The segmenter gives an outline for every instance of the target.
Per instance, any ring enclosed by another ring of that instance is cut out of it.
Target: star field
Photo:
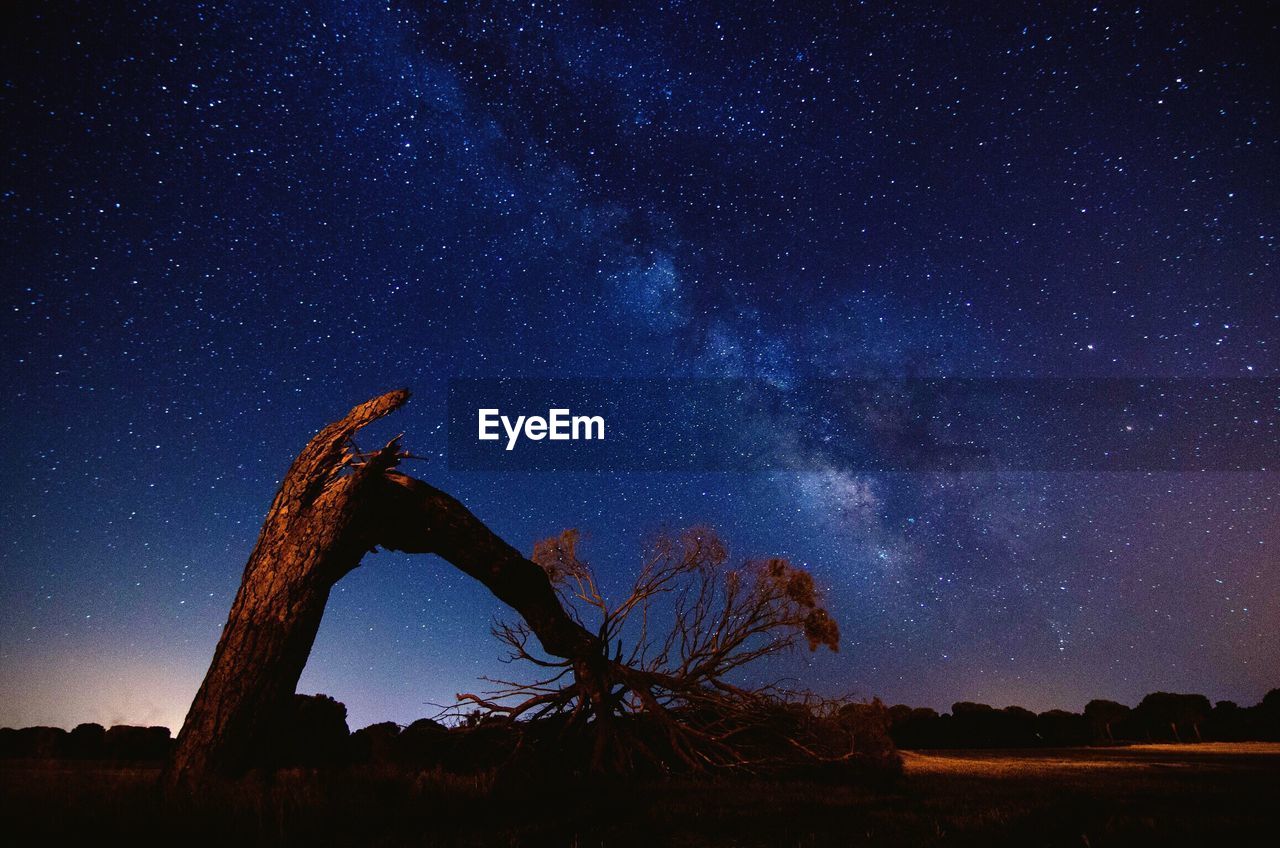
[[[664,525],[713,524],[738,556],[781,553],[812,569],[846,637],[839,655],[796,655],[764,670],[823,690],[940,707],[958,700],[1078,709],[1092,696],[1131,702],[1157,688],[1256,703],[1280,668],[1280,526],[1274,472],[869,474],[830,458],[804,473],[487,473],[450,470],[445,457],[445,389],[448,378],[512,376],[749,378],[780,385],[806,378],[860,376],[1275,378],[1280,375],[1280,299],[1276,270],[1275,12],[1223,4],[918,5],[914,4],[650,4],[625,12],[579,3],[465,4],[319,3],[294,7],[46,4],[7,11],[3,53],[3,356],[7,528],[0,551],[0,724],[179,723],[209,658],[264,512],[288,463],[313,432],[368,396],[405,384],[416,399],[367,439],[406,431],[416,475],[454,494],[521,550],[569,525],[588,532],[584,552],[617,586],[627,582],[645,536]],[[439,560],[378,553],[337,586],[300,689],[344,700],[353,725],[419,718],[501,668],[488,625],[501,605]]]

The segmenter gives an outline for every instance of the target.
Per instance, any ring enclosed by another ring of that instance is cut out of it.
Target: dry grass
[[[1273,756],[1280,756],[1280,742],[1205,742],[1207,743],[1187,744],[1157,743],[1128,745],[1127,749],[1133,751],[1150,751],[1181,756],[1213,754],[1231,754]]]
[[[1280,743],[1254,742],[1215,742],[1198,744],[1150,744],[1110,747],[1004,751],[999,750],[961,751],[911,751],[902,753],[905,770],[909,776],[944,775],[992,778],[1050,776],[1060,773],[1078,773],[1100,771],[1146,771],[1175,769],[1198,770],[1246,769],[1271,766],[1280,768]]]
[[[917,752],[903,752],[904,767],[909,776],[933,775],[960,775],[974,777],[1022,777],[1047,775],[1060,771],[1087,771],[1113,769],[1138,769],[1148,767],[1144,763],[1116,760],[1082,760],[1040,755],[1027,756],[1009,755],[984,755],[936,754]]]

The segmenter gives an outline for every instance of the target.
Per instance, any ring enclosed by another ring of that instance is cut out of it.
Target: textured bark
[[[457,500],[422,482],[393,470],[402,456],[397,439],[370,457],[354,457],[350,439],[361,427],[400,408],[410,396],[404,389],[369,400],[316,435],[292,464],[268,512],[207,673],[186,717],[165,775],[169,787],[196,787],[212,779],[237,776],[250,768],[284,715],[311,650],[332,585],[360,564],[363,555],[377,546],[412,552],[435,553],[477,579],[520,613],[548,652],[572,660],[588,678],[604,659],[598,641],[564,612],[544,572],[493,533]]]

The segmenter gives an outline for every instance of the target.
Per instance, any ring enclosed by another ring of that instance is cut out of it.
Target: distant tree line
[[[1055,709],[1038,714],[1019,706],[999,707],[963,701],[953,705],[950,713],[940,714],[932,709],[896,705],[889,708],[890,735],[899,749],[950,748],[1016,748],[1046,746],[1071,746],[1142,742],[1256,741],[1280,741],[1280,689],[1272,689],[1256,706],[1242,707],[1229,700],[1212,704],[1205,695],[1158,692],[1146,695],[1135,708],[1112,701],[1099,699],[1088,702],[1082,714]]]
[[[1145,696],[1135,708],[1103,699],[1089,701],[1082,714],[1053,709],[1039,714],[1015,705],[1003,708],[972,702],[956,702],[949,713],[900,705],[885,708],[880,702],[844,704],[820,725],[849,735],[851,742],[871,756],[882,757],[895,745],[902,749],[1063,747],[1141,742],[1280,741],[1280,689],[1272,689],[1257,706],[1241,707],[1227,700],[1212,704],[1204,695],[1158,692]],[[536,745],[541,734],[553,745],[560,739],[559,726],[550,721],[531,734],[512,734],[510,725],[477,712],[469,720],[452,727],[424,717],[404,727],[388,721],[349,731],[345,705],[326,695],[295,695],[289,719],[274,736],[272,749],[264,753],[264,762],[279,767],[381,764],[466,772],[498,767],[509,760],[518,746]],[[173,741],[169,728],[85,723],[69,731],[56,727],[0,728],[0,757],[159,763],[169,754]]]
[[[514,724],[479,709],[448,725],[426,717],[405,726],[383,721],[350,733],[343,704],[326,695],[294,695],[288,717],[271,736],[271,744],[260,753],[259,766],[270,768],[349,766],[368,765],[440,770],[463,774],[519,765],[545,774],[550,769],[572,769],[588,751],[568,749],[590,743],[583,737],[565,734],[563,719],[542,719]],[[841,768],[888,774],[896,772],[899,762],[888,732],[887,709],[879,701],[870,704],[821,702],[781,704],[759,719],[756,739],[743,742],[754,751],[777,743],[775,730],[786,738],[833,745],[858,755],[839,764]],[[174,745],[168,728],[120,726],[105,729],[99,724],[82,724],[70,731],[55,727],[0,728],[0,758],[90,760],[129,763],[163,761]],[[814,776],[820,776],[822,766],[815,766]]]
[[[19,729],[0,728],[0,758],[15,758],[105,760],[127,762],[162,760],[168,753],[173,742],[169,728],[160,726],[147,727],[118,725],[108,728],[94,722],[77,725],[71,732],[57,727],[38,726]]]

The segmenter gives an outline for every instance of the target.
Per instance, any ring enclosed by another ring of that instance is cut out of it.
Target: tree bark
[[[208,670],[187,715],[166,770],[167,786],[195,788],[211,780],[236,777],[249,769],[284,717],[317,633],[330,589],[377,546],[417,553],[435,553],[478,580],[521,614],[548,653],[572,660],[581,680],[597,677],[605,662],[600,642],[565,613],[544,571],[494,534],[457,500],[424,483],[393,470],[402,458],[398,438],[370,457],[353,455],[351,438],[360,428],[402,407],[410,393],[401,389],[363,403],[316,435],[293,462],[268,512]]]

